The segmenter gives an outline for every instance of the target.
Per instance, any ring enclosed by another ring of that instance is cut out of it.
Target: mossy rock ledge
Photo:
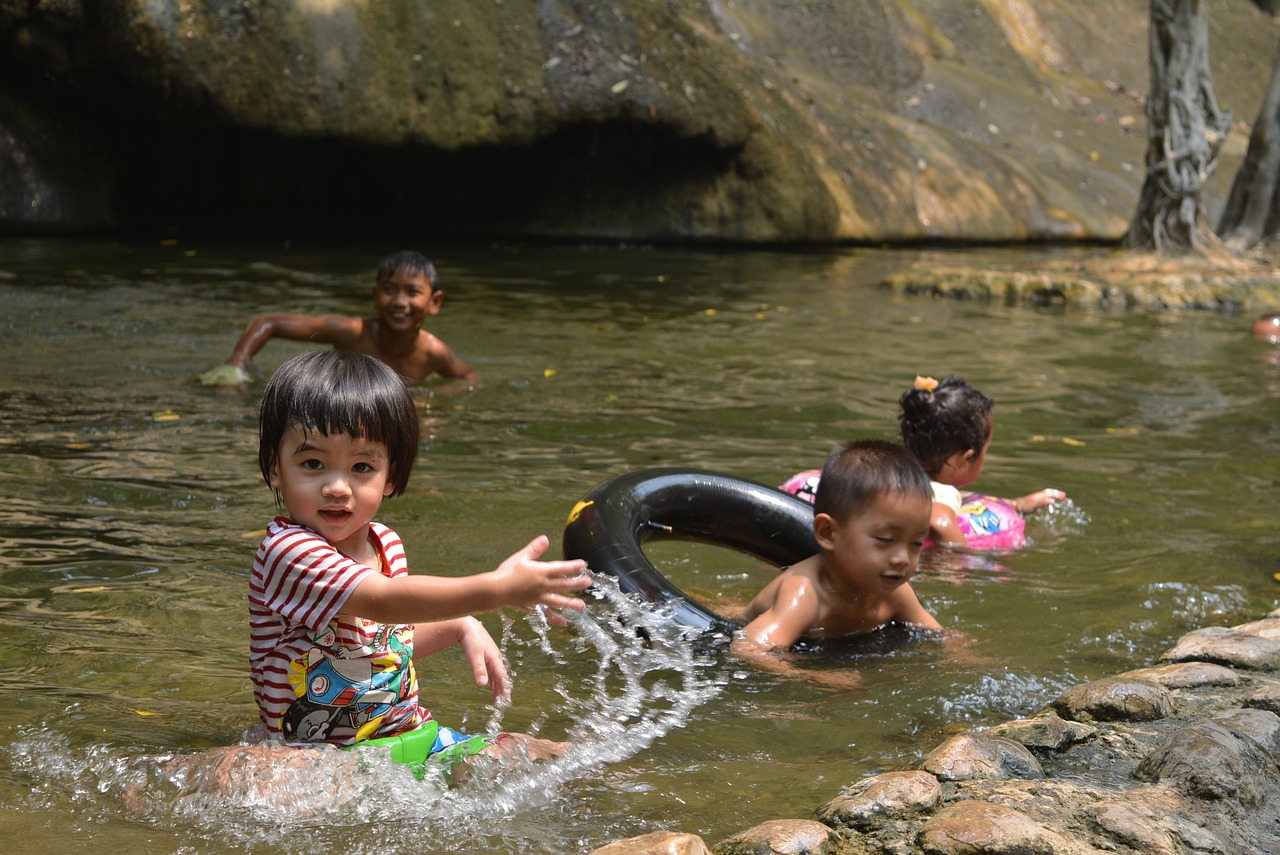
[[[854,782],[807,817],[771,818],[710,845],[697,834],[673,829],[615,841],[594,851],[593,855],[822,853],[826,855],[1010,855],[1015,852],[1054,855],[1111,855],[1280,852],[1280,626],[1280,609],[1260,620],[1233,627],[1206,627],[1187,634],[1149,667],[1074,686],[1027,718],[952,736],[909,769],[889,771]]]
[[[1168,257],[1118,252],[1089,259],[1043,265],[1030,269],[999,269],[964,267],[915,267],[886,276],[880,285],[898,294],[967,300],[998,300],[1013,304],[1089,306],[1148,309],[1183,309],[1262,312],[1280,306],[1280,270],[1264,259],[1210,259],[1193,255]]]

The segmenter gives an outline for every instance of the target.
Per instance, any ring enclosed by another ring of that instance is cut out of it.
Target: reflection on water
[[[1248,337],[1249,318],[1197,313],[1153,314],[895,298],[876,287],[881,276],[911,264],[954,262],[954,254],[934,251],[724,252],[494,246],[435,248],[447,301],[431,327],[482,374],[482,388],[458,397],[419,388],[429,426],[423,457],[406,494],[385,504],[381,518],[403,535],[413,570],[451,575],[489,569],[541,531],[557,542],[570,507],[594,485],[628,470],[670,465],[704,468],[771,484],[820,463],[833,444],[857,436],[894,437],[897,397],[915,375],[962,374],[996,401],[996,436],[978,490],[1004,496],[1058,486],[1072,501],[1029,520],[1030,546],[1015,553],[927,559],[915,588],[942,623],[971,639],[971,655],[957,661],[933,642],[827,652],[802,667],[857,670],[862,688],[841,692],[751,669],[714,649],[694,650],[654,613],[606,595],[569,628],[551,630],[524,616],[484,618],[508,655],[516,682],[513,706],[494,710],[455,655],[424,662],[424,698],[439,720],[468,732],[507,728],[575,742],[568,757],[539,769],[492,769],[454,790],[421,784],[396,771],[337,763],[290,782],[289,799],[258,802],[183,794],[164,764],[235,742],[256,715],[246,670],[245,587],[250,556],[275,505],[257,470],[255,393],[223,398],[193,380],[226,356],[249,316],[260,311],[365,313],[374,265],[391,247],[122,246],[72,242],[0,243],[0,637],[9,653],[0,664],[0,828],[47,846],[158,852],[580,851],[661,827],[696,831],[712,842],[771,817],[804,816],[859,776],[910,766],[951,731],[1032,713],[1071,683],[1148,664],[1189,628],[1251,620],[1274,605],[1277,539],[1271,517],[1278,472],[1280,351]],[[707,545],[662,542],[650,554],[681,588],[713,603],[745,603],[774,571]],[[1036,252],[970,251],[966,262],[1034,266]],[[305,345],[273,342],[258,358],[259,381]],[[641,621],[655,627],[647,643],[633,630]]]

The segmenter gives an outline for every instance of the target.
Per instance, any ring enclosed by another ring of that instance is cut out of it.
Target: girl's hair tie
[[[926,377],[917,375],[914,381],[914,388],[918,390],[929,392],[933,392],[938,386],[938,381],[931,377]]]

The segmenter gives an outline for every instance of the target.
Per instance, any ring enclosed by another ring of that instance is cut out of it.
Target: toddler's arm
[[[892,619],[917,629],[934,630],[941,630],[942,626],[931,613],[927,611],[919,601],[917,596],[909,583],[904,583],[891,594],[891,602],[894,610]]]
[[[773,602],[736,634],[731,646],[731,651],[742,656],[755,657],[773,650],[788,648],[808,631],[818,619],[821,603],[811,581],[804,576],[796,575],[781,579],[774,590]]]
[[[1047,488],[1015,499],[1010,502],[1016,511],[1022,514],[1028,514],[1066,499],[1066,495],[1063,491],[1051,488]]]
[[[930,521],[930,538],[937,544],[952,547],[965,547],[967,543],[965,536],[959,527],[956,517],[956,512],[946,504],[935,502],[932,506],[932,517]]]
[[[506,663],[497,644],[484,626],[472,616],[449,620],[415,624],[415,657],[429,655],[456,644],[461,647],[464,658],[472,670],[477,685],[491,687],[494,703],[511,702],[511,686]]]
[[[389,578],[376,573],[368,574],[347,598],[341,609],[343,614],[393,624],[415,623],[497,610],[505,607],[528,608],[540,605],[553,609],[581,610],[586,606],[581,600],[567,595],[590,587],[591,579],[584,561],[539,561],[550,543],[545,535],[540,535],[521,550],[510,556],[493,571],[460,577],[405,575]],[[564,617],[547,613],[552,622],[564,623]]]

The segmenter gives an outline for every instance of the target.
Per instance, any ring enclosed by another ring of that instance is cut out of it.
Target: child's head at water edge
[[[308,352],[286,362],[276,371],[264,390],[260,412],[259,461],[264,480],[274,488],[295,520],[323,534],[328,517],[343,516],[357,527],[370,521],[384,497],[399,495],[405,490],[419,449],[419,422],[412,396],[404,380],[380,360],[368,356],[333,350]]]
[[[958,375],[951,375],[939,382],[927,377],[917,377],[912,387],[901,395],[899,422],[904,446],[920,461],[931,479],[957,487],[972,483],[980,474],[994,429],[993,401]]]

